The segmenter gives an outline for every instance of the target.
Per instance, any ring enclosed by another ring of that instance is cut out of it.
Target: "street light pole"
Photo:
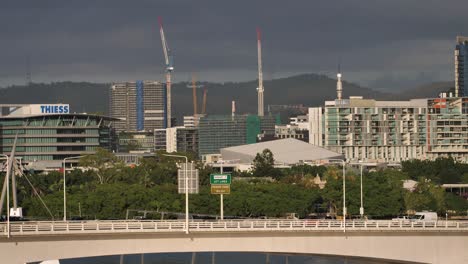
[[[67,157],[63,159],[63,164],[62,162],[63,168],[63,198],[64,202],[63,209],[64,213],[63,217],[63,221],[66,221],[66,217],[67,213],[66,208],[66,160],[75,159],[84,157],[86,157],[82,155],[82,156]]]
[[[5,154],[0,154],[0,156],[2,156],[6,158],[6,171],[7,171],[5,176],[6,178],[6,193],[7,199],[6,197],[7,203],[6,209],[7,211],[7,236],[9,239],[10,235],[10,210],[9,205],[10,207],[9,196],[9,173],[8,173],[10,168],[9,165],[9,157]]]
[[[363,197],[363,184],[362,180],[363,174],[363,166],[362,161],[359,161],[360,165],[360,203],[360,211],[361,219],[365,218],[364,217]]]
[[[220,219],[223,220],[224,220],[224,213],[223,198],[223,194],[220,194]],[[223,173],[223,163],[221,163],[220,171],[222,175]]]
[[[161,154],[164,156],[180,158],[185,158],[185,174],[184,172],[185,178],[185,220],[186,230],[186,234],[189,234],[189,215],[188,217],[189,212],[189,208],[188,183],[188,177],[187,173],[188,165],[188,158],[187,156],[168,154]]]

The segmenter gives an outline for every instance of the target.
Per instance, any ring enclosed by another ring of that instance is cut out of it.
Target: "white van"
[[[417,213],[409,218],[413,221],[437,221],[438,219],[437,213],[436,212],[432,212],[425,211],[421,212],[415,212]]]

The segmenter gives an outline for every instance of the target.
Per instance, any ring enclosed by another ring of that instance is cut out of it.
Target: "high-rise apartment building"
[[[457,36],[457,42],[455,50],[455,97],[459,97],[468,96],[468,37]]]
[[[379,101],[357,97],[351,97],[347,99],[326,101],[324,107],[309,108],[310,133],[309,138],[311,144],[322,146],[345,155],[346,159],[350,161],[385,162],[398,162],[411,159],[433,159],[444,156],[451,156],[459,161],[468,162],[468,98],[450,97],[431,99],[415,99],[408,101]]]
[[[121,119],[115,122],[115,127],[117,132],[150,131],[157,129],[166,128],[167,120],[167,108],[165,84],[155,81],[137,81],[135,82],[112,83],[110,91],[110,117]]]
[[[446,97],[442,98],[428,99],[427,104],[428,109],[427,122],[427,153],[429,158],[433,159],[439,157],[444,157],[451,156],[463,162],[468,162],[468,97],[458,98]]]

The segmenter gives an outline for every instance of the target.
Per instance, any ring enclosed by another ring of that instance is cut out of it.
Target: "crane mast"
[[[160,28],[160,33],[165,61],[165,66],[166,88],[166,94],[167,116],[167,127],[171,127],[171,74],[174,69],[173,65],[172,64],[172,57],[168,46],[166,40],[163,28],[162,22],[162,18],[158,17],[159,24]]]
[[[207,91],[206,86],[203,91],[203,95],[202,108],[202,113],[200,114],[204,115],[206,114],[206,110],[207,96]]]
[[[257,27],[257,39],[258,59],[258,80],[259,82],[257,90],[258,94],[258,116],[264,116],[264,104],[263,95],[264,91],[263,82],[262,61],[261,40],[261,33],[260,28]]]
[[[196,83],[195,74],[192,74],[192,92],[193,98],[192,96],[193,102],[194,119],[195,118],[196,118],[198,114],[197,100],[197,96],[196,89],[197,88]]]

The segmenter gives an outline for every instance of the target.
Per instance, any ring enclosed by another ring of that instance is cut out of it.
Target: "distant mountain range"
[[[409,90],[407,90],[398,94],[398,98],[401,100],[408,100],[414,98],[437,97],[440,93],[452,91],[454,90],[454,81],[452,82],[436,82],[423,85],[417,87]]]
[[[0,90],[0,104],[11,103],[70,103],[72,112],[88,112],[108,114],[109,92],[110,84],[102,83],[72,82],[55,82],[48,84],[34,83],[28,86],[11,86]],[[265,93],[265,106],[270,105],[302,104],[306,106],[321,106],[325,100],[333,100],[336,96],[336,80],[323,75],[309,74],[305,74],[284,78],[264,81]],[[217,83],[205,82],[199,83],[208,90],[207,97],[207,114],[228,114],[231,110],[231,101],[236,101],[237,113],[255,113],[257,108],[257,95],[256,91],[257,81],[250,81],[246,82],[237,82]],[[453,87],[453,83],[447,82],[433,83],[395,94],[372,90],[352,83],[344,82],[343,87],[344,97],[346,98],[352,95],[383,100],[405,100],[413,98],[437,97],[440,92],[445,91]],[[173,84],[173,114],[178,117],[193,114],[192,95],[192,90],[187,82]],[[203,89],[198,87],[198,94],[199,110],[201,106]]]

